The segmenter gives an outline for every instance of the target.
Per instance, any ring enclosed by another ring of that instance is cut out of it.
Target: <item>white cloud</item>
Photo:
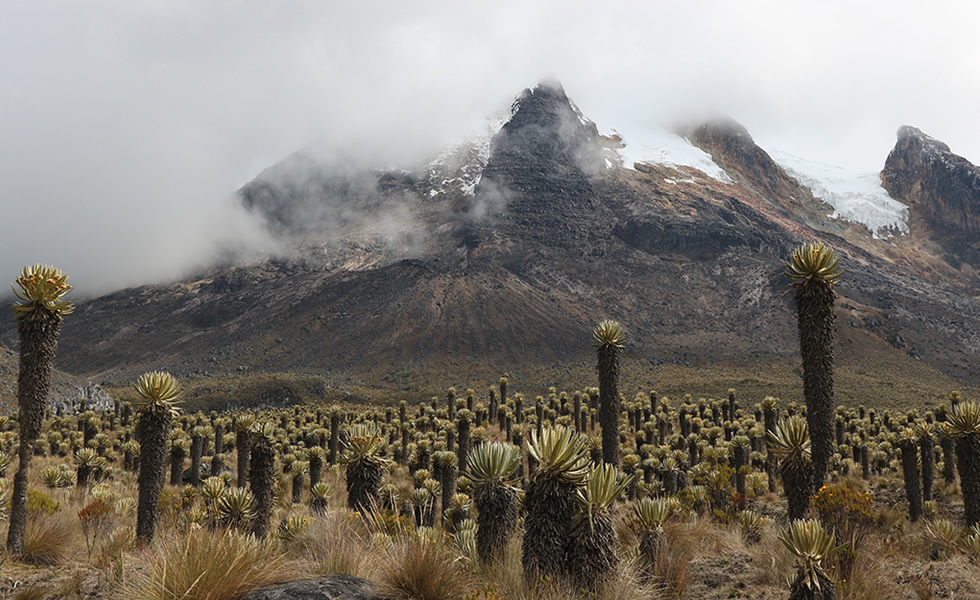
[[[139,2],[8,2],[0,6],[0,209],[0,274],[12,279],[23,264],[45,260],[69,270],[80,289],[91,292],[181,275],[206,260],[227,240],[261,238],[254,224],[234,209],[227,195],[267,165],[316,139],[380,163],[394,164],[481,127],[482,119],[499,112],[517,92],[547,76],[557,76],[583,111],[602,128],[605,120],[621,124],[668,123],[722,111],[742,122],[762,145],[864,172],[880,169],[900,124],[909,123],[948,143],[954,151],[980,162],[980,122],[973,118],[980,82],[973,74],[980,55],[974,32],[980,7],[971,2],[607,2],[556,1],[530,2],[212,2],[143,0]]]

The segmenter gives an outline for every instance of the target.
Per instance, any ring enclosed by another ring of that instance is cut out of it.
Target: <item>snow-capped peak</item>
[[[833,207],[834,211],[831,217],[862,224],[878,239],[909,233],[909,210],[907,206],[891,197],[881,186],[880,177],[875,173],[857,173],[833,165],[807,160],[785,152],[775,151],[769,153],[783,169],[811,191],[814,195]]]

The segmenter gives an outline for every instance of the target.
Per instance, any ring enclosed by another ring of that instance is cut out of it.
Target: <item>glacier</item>
[[[833,165],[805,159],[783,151],[769,151],[772,158],[789,174],[810,190],[814,195],[834,208],[831,217],[863,225],[876,239],[886,239],[890,236],[909,234],[909,208],[904,204],[890,197],[882,187],[877,173],[863,173],[852,171]]]

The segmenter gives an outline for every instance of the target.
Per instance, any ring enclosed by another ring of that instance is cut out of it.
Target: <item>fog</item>
[[[11,282],[23,265],[44,261],[66,270],[83,297],[127,286],[182,278],[221,257],[243,260],[277,249],[259,222],[237,207],[232,193],[263,169],[310,143],[341,150],[349,157],[377,166],[403,165],[483,127],[486,118],[501,114],[520,90],[546,78],[558,78],[580,109],[600,126],[631,128],[684,123],[723,113],[743,123],[762,146],[867,172],[879,171],[901,124],[911,124],[948,143],[953,151],[980,162],[980,124],[973,114],[980,93],[980,45],[974,41],[980,6],[969,2],[690,2],[349,2],[214,2],[142,0],[138,2],[1,2],[0,13],[0,269]]]

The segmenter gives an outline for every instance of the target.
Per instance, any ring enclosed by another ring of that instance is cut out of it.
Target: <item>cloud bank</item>
[[[948,143],[953,151],[980,163],[980,123],[974,117],[980,82],[973,74],[980,58],[975,32],[980,6],[969,2],[707,2],[416,2],[210,2],[146,0],[139,2],[8,2],[0,6],[0,87],[0,275],[12,280],[24,264],[46,261],[67,270],[82,295],[181,277],[223,255],[246,256],[272,247],[259,222],[236,207],[232,192],[269,165],[314,141],[375,165],[404,165],[470,132],[481,132],[486,118],[501,114],[521,89],[550,76],[561,80],[571,98],[596,124],[669,125],[723,112],[744,124],[762,146],[870,173],[881,168],[899,125],[909,123]]]

